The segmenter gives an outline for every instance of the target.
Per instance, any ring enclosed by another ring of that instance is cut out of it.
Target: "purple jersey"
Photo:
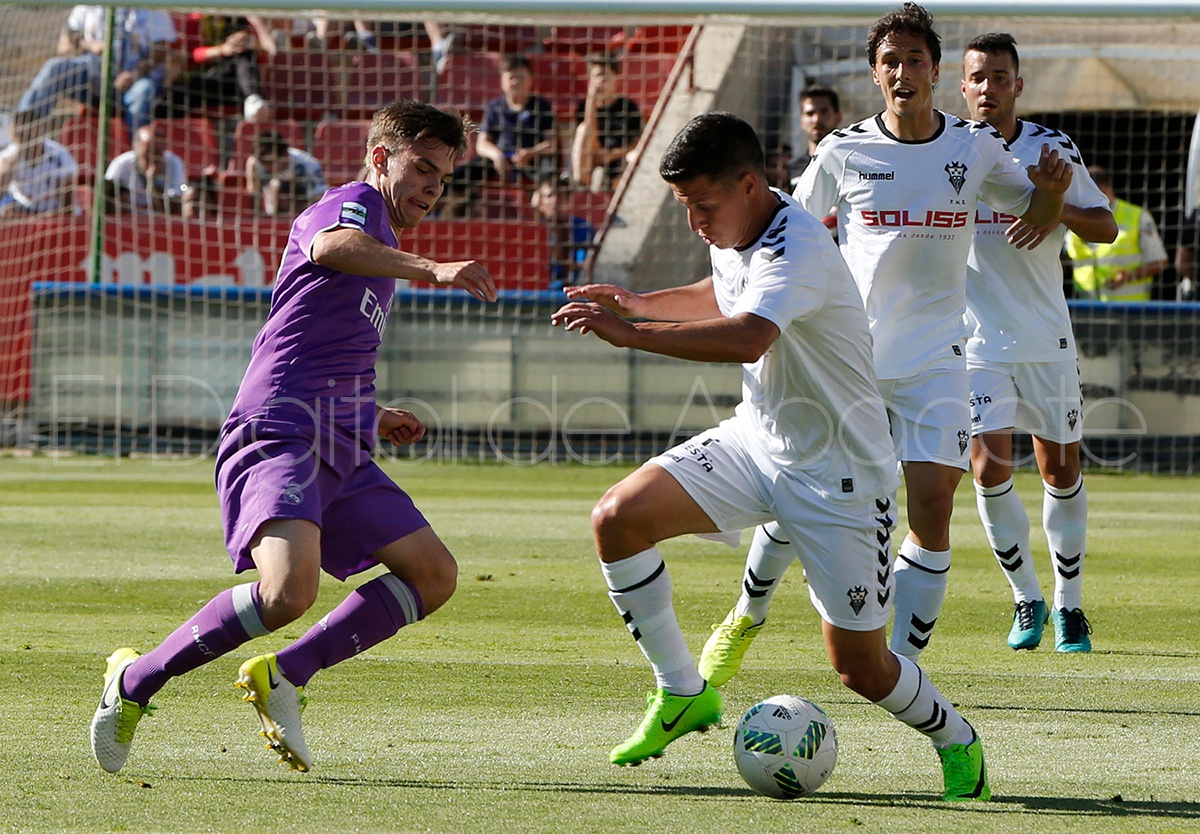
[[[294,424],[300,437],[332,433],[331,441],[353,440],[368,448],[374,446],[376,358],[392,300],[396,279],[346,274],[311,262],[310,255],[314,238],[322,232],[338,228],[357,228],[393,249],[398,246],[382,195],[374,188],[360,181],[329,190],[320,200],[303,211],[293,223],[273,289],[270,312],[253,345],[252,356],[226,425],[227,431],[240,422],[265,418]]]

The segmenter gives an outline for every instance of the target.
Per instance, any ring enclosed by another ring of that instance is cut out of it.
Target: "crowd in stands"
[[[76,6],[70,11],[53,54],[30,81],[7,123],[7,145],[0,153],[0,217],[88,210],[94,182],[103,182],[108,212],[158,211],[209,220],[295,215],[327,189],[360,177],[366,128],[374,111],[397,96],[417,98],[464,110],[477,122],[478,131],[437,209],[438,218],[515,222],[541,226],[551,252],[547,276],[552,285],[576,282],[614,191],[633,160],[644,126],[690,27],[500,26],[313,18],[287,19],[121,8],[114,11],[112,99],[105,160],[96,159],[104,43],[104,6]],[[1115,198],[1114,205],[1136,225],[1114,247],[1150,246],[1152,257],[1130,285],[1104,262],[1114,253],[1072,242],[1066,254],[1074,261],[1076,296],[1097,299],[1143,299],[1167,260],[1149,212]],[[814,86],[797,96],[802,144],[796,151],[782,138],[768,147],[768,170],[775,186],[789,192],[822,138],[843,123],[836,91]],[[1182,238],[1173,263],[1185,295],[1194,292],[1198,259],[1194,218]],[[836,233],[837,217],[824,218]]]

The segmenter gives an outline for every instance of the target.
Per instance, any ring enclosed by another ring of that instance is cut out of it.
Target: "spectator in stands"
[[[14,117],[12,142],[0,152],[0,217],[15,217],[46,212],[73,212],[75,208],[76,175],[78,167],[72,154],[63,146],[45,136],[45,120],[32,111],[21,111]]]
[[[1198,296],[1197,288],[1200,283],[1200,264],[1196,257],[1197,248],[1200,243],[1200,212],[1194,211],[1186,220],[1182,229],[1174,260],[1178,283],[1176,297],[1180,301],[1196,301]]]
[[[152,120],[155,104],[165,85],[170,48],[177,35],[170,17],[165,11],[127,8],[115,9],[113,45],[113,86],[132,133]],[[59,37],[56,56],[47,60],[20,98],[17,110],[32,111],[39,117],[45,117],[53,110],[62,95],[93,107],[99,104],[101,93],[102,57],[105,53],[105,7],[80,5],[73,8]]]
[[[550,254],[549,277],[551,290],[579,284],[584,276],[583,271],[592,243],[595,230],[585,218],[569,213],[568,196],[563,179],[557,174],[549,173],[541,176],[531,198],[531,206],[548,227],[548,238]]]
[[[791,161],[791,172],[794,184],[807,167],[816,151],[816,147],[824,137],[841,125],[842,121],[839,96],[833,89],[820,86],[808,86],[799,94],[800,116],[800,129],[807,139],[806,153],[794,156]]]
[[[151,125],[140,127],[134,134],[133,149],[119,155],[110,163],[104,177],[110,210],[190,216],[192,212],[192,199],[183,161],[179,156],[166,148],[166,139],[161,129]]]
[[[1088,170],[1096,184],[1109,200],[1118,229],[1117,238],[1111,243],[1088,243],[1072,232],[1067,236],[1066,251],[1072,262],[1076,297],[1104,301],[1151,301],[1155,279],[1168,264],[1168,257],[1153,217],[1146,209],[1118,198],[1113,190],[1108,172],[1100,166],[1090,166]]]
[[[352,50],[360,50],[368,52],[378,52],[379,48],[377,39],[372,24],[364,19],[353,19],[353,27],[346,35],[343,41],[346,48]],[[313,31],[309,32],[305,41],[310,49],[328,49],[331,20],[328,16],[318,16],[314,21]],[[337,21],[338,27],[343,25],[342,21]]]
[[[611,192],[633,154],[642,131],[642,117],[636,102],[618,95],[617,83],[620,70],[618,61],[608,56],[596,56],[588,59],[588,86],[585,100],[579,103],[576,116],[577,123],[571,154],[571,179],[575,184],[597,192]]]
[[[237,107],[247,122],[262,121],[270,117],[269,106],[262,94],[259,70],[259,54],[270,56],[276,54],[276,45],[270,28],[262,18],[255,16],[237,16],[190,13],[185,31],[187,42],[181,59],[184,63],[157,109],[159,116],[183,116],[198,110]]]
[[[478,188],[490,178],[496,177],[504,183],[533,182],[540,174],[558,171],[558,157],[555,139],[553,107],[549,101],[532,93],[532,72],[529,60],[522,55],[506,55],[501,66],[501,87],[503,94],[488,102],[474,147],[479,156],[456,168],[444,199],[443,215],[461,216],[473,202]]]
[[[787,143],[781,143],[766,151],[765,161],[766,165],[767,181],[770,186],[790,193],[792,186],[792,179],[790,170],[792,157],[792,146]]]
[[[291,147],[281,134],[272,130],[264,130],[255,137],[253,153],[246,160],[246,188],[255,198],[255,208],[268,215],[295,215],[302,211],[324,194],[328,187],[321,164],[314,156],[300,149]]]

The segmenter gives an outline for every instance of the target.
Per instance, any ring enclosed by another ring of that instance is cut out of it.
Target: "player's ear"
[[[387,149],[382,145],[376,145],[370,150],[369,157],[371,167],[381,174],[386,173],[388,153]]]
[[[1015,97],[1020,97],[1023,91],[1023,77],[1017,76],[1014,87]]]

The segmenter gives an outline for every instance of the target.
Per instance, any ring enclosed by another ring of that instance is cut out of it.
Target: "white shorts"
[[[932,367],[910,377],[877,381],[887,409],[897,459],[902,462],[933,462],[964,470],[969,469],[971,412],[968,404],[970,387],[965,369],[958,367]]]
[[[793,546],[806,572],[811,602],[823,619],[836,626],[855,631],[870,631],[885,627],[891,615],[893,584],[890,538],[896,515],[895,493],[867,498],[856,496],[847,501],[831,500],[783,468],[766,471],[751,457],[735,417],[649,460],[646,465],[662,467],[678,481],[721,531],[739,530],[776,520]]]
[[[1054,362],[1005,363],[977,361],[968,364],[971,392],[972,435],[1015,428],[1039,438],[1061,444],[1077,442],[1082,438],[1082,401],[1077,360],[1063,360]]]

